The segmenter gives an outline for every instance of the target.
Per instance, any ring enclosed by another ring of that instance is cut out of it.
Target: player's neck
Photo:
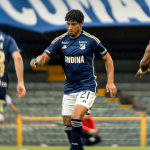
[[[76,39],[77,38],[81,35],[82,31],[82,29],[74,36],[68,36],[72,39]]]

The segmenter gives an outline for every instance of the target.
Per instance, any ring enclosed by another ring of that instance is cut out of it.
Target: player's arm
[[[108,53],[101,59],[105,62],[105,66],[107,74],[107,80],[106,91],[109,92],[110,92],[111,97],[115,97],[116,93],[117,93],[117,89],[115,85],[114,84],[114,68],[113,61],[109,53]]]
[[[146,49],[143,57],[141,61],[140,62],[140,68],[137,73],[136,76],[137,77],[141,78],[142,76],[142,74],[144,74],[148,72],[150,72],[149,66],[150,62],[150,44],[149,44]]]
[[[114,67],[112,59],[110,55],[109,54],[108,52],[102,59],[105,63],[105,67],[107,72],[108,79],[107,82],[110,83],[114,83]]]
[[[22,57],[21,56],[19,52],[17,51],[16,51],[12,54],[13,60],[14,58],[14,63],[17,76],[18,82],[19,83],[24,84],[23,71],[24,70]]]
[[[31,67],[36,68],[37,65],[43,65],[48,61],[49,61],[51,57],[50,57],[45,53],[43,53],[43,54],[39,56],[35,59],[32,59],[30,65],[31,63]]]
[[[107,74],[107,78],[106,91],[109,92],[110,92],[111,97],[115,97],[116,93],[117,93],[117,89],[115,85],[114,84],[114,68],[113,61],[111,57],[106,48],[102,45],[100,41],[98,42],[93,43],[93,48],[95,45],[94,52],[95,54],[105,62],[105,66]]]
[[[140,63],[140,67],[142,71],[142,72],[146,72],[148,70],[150,61],[150,46],[148,45],[145,51],[145,53]]]
[[[82,130],[87,133],[89,133],[90,127],[86,126],[82,120]]]
[[[41,55],[36,58],[32,59],[30,63],[31,67],[36,68],[37,65],[43,65],[48,61],[52,58],[51,57],[55,55],[59,50],[61,45],[59,40],[55,42],[53,42],[51,43],[53,44],[49,44],[51,45],[44,51],[42,55]],[[55,39],[53,40],[55,41]]]
[[[94,135],[98,135],[99,133],[97,129],[90,127],[84,124],[84,122],[82,122],[82,128],[85,133],[88,133]],[[89,121],[88,120],[88,122],[89,122]],[[91,121],[90,122],[91,124]]]
[[[17,86],[18,96],[17,94],[18,98],[23,98],[25,96],[26,92],[24,85],[24,75],[23,71],[24,73],[23,61],[21,56],[19,52],[17,51],[16,51],[12,54],[13,60],[14,58],[14,62],[17,78],[18,82]]]
[[[14,59],[14,63],[17,77],[18,82],[17,86],[18,98],[23,98],[25,96],[26,92],[24,85],[24,69],[22,57],[19,50],[17,45],[15,41],[11,38],[10,37],[10,41],[8,49],[10,54],[11,54],[13,59]]]

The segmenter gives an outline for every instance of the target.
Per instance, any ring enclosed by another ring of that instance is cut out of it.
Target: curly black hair
[[[82,23],[80,22],[84,21],[84,17],[83,13],[79,10],[75,9],[70,10],[68,13],[67,13],[65,17],[65,21],[75,21],[79,23]]]

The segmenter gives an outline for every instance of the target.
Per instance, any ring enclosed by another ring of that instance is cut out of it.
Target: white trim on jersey
[[[96,85],[95,88],[95,92],[96,94],[96,89],[98,85],[96,81],[97,77],[95,74],[95,69],[94,64],[95,54],[93,53],[92,68],[93,68],[93,75],[95,79],[94,81]]]
[[[89,37],[94,39],[99,45],[101,42],[98,38],[92,35],[87,32],[83,31],[83,34]]]
[[[63,38],[64,36],[68,35],[68,32],[65,33],[57,37],[53,40],[51,44],[53,44],[58,41],[58,40]]]

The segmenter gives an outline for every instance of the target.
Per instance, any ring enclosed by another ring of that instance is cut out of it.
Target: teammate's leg
[[[1,124],[3,124],[4,120],[4,116],[0,113],[0,136],[1,134]]]
[[[0,103],[0,113],[3,113],[3,105],[4,104]]]
[[[6,103],[5,98],[7,90],[8,89],[0,87],[0,113],[3,113],[4,111],[4,104]]]
[[[4,111],[4,104],[7,103],[3,100],[0,100],[0,113],[3,113]]]

